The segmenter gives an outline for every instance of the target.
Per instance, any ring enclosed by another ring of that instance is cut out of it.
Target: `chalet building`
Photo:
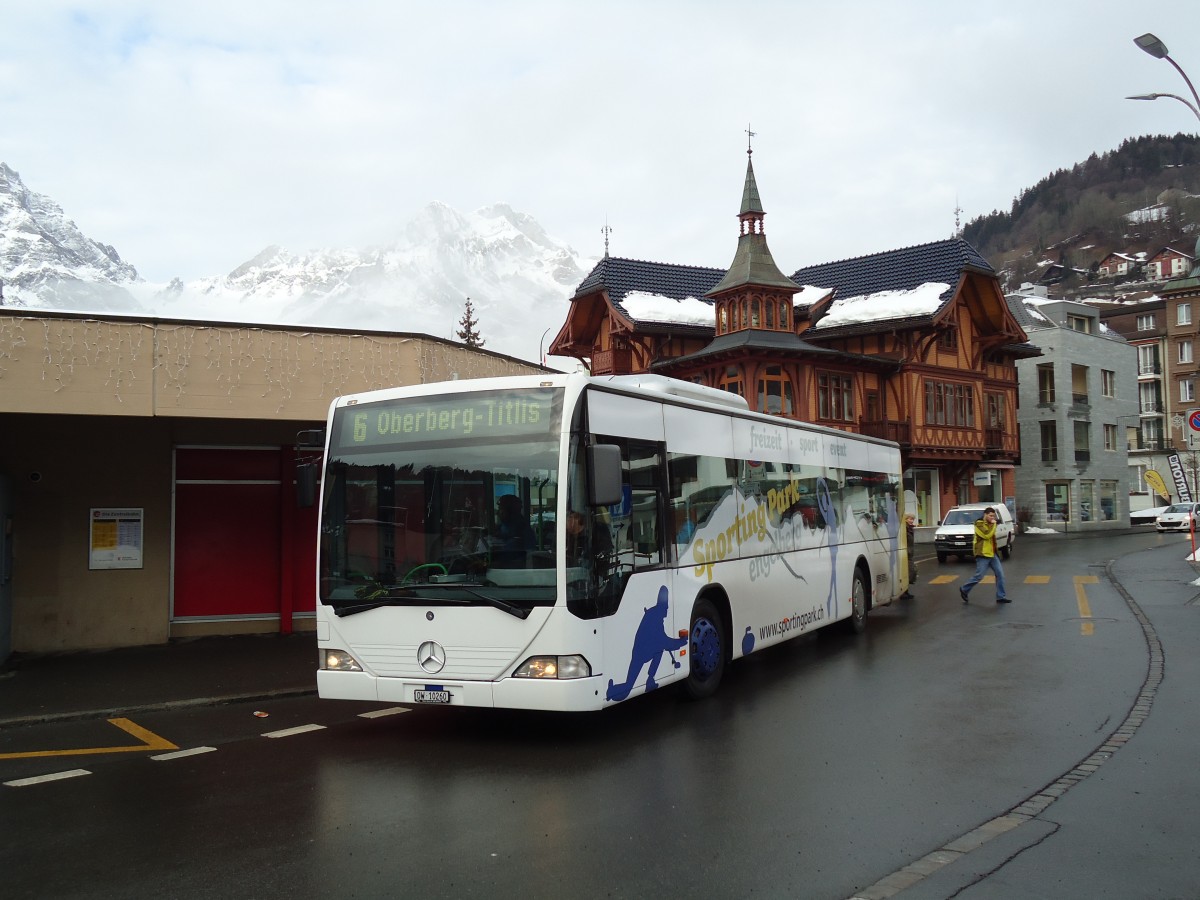
[[[1097,275],[1101,277],[1115,277],[1129,274],[1133,272],[1141,261],[1137,257],[1117,252],[1110,252],[1098,263]]]
[[[1165,247],[1149,258],[1145,269],[1147,277],[1156,281],[1165,281],[1185,277],[1194,264],[1194,259],[1191,255],[1171,247]]]
[[[763,209],[752,165],[748,160],[734,260],[727,269],[677,265],[605,256],[574,292],[565,322],[551,344],[550,353],[589,361],[593,375],[659,373],[738,393],[752,409],[897,441],[902,449],[906,481],[921,525],[936,524],[951,504],[973,501],[1013,502],[1013,467],[1021,461],[1017,422],[1017,359],[1037,355],[1008,308],[995,271],[967,241],[952,239],[798,270],[788,277],[779,270],[766,243]]]

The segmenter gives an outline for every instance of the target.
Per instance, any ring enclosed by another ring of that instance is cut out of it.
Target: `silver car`
[[[1158,532],[1175,531],[1189,532],[1194,530],[1197,513],[1200,503],[1176,503],[1167,507],[1155,520],[1155,527]]]

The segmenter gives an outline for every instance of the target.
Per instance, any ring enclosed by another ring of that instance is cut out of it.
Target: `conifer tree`
[[[468,296],[465,303],[465,311],[458,323],[460,327],[456,333],[457,337],[469,347],[482,349],[486,342],[480,337],[480,333],[477,328],[478,322],[474,317],[473,304]]]

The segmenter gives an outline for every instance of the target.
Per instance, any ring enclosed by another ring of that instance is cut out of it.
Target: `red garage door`
[[[315,581],[315,508],[298,510],[292,483],[295,455],[291,448],[180,448],[176,449],[174,523],[173,619],[218,618],[281,618],[282,629],[289,630],[292,613],[313,611],[312,585]]]

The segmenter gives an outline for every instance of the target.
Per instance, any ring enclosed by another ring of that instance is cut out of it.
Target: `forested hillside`
[[[1050,263],[1059,263],[1076,272],[1067,281],[1086,284],[1097,262],[1111,251],[1154,254],[1164,246],[1175,246],[1191,254],[1200,226],[1200,137],[1181,133],[1174,136],[1145,136],[1126,140],[1114,151],[1096,154],[1068,169],[1058,170],[1016,196],[1009,212],[996,211],[968,222],[962,234],[998,269],[1009,288],[1026,281],[1038,281]]]

